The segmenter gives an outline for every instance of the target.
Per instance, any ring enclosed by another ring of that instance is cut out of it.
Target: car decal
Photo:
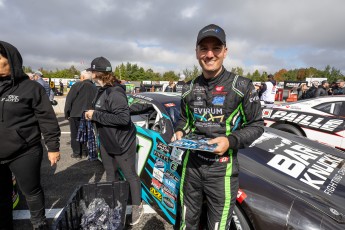
[[[139,151],[138,150],[139,158],[142,158],[141,163],[138,163],[138,170],[145,168],[141,170],[140,177],[143,186],[142,193],[142,199],[147,203],[160,215],[172,224],[176,224],[177,208],[177,196],[180,185],[180,177],[176,171],[180,165],[170,157],[172,149],[166,143],[158,132],[137,127],[137,132]]]
[[[255,146],[262,149],[267,149],[271,154],[263,154],[266,156],[261,156],[262,163],[266,162],[267,165],[278,172],[285,174],[306,185],[311,189],[320,191],[330,196],[337,190],[339,183],[343,187],[345,174],[345,159],[339,156],[328,154],[327,151],[322,151],[282,137],[269,133],[264,133],[260,138],[251,145],[251,148]],[[273,149],[272,146],[276,146]]]
[[[292,112],[280,110],[272,110],[264,109],[262,115],[263,119],[278,121],[295,123],[296,124],[313,129],[318,129],[322,130],[326,132],[337,132],[343,130],[344,124],[344,119],[339,119],[326,117],[318,115],[315,115],[307,113],[303,113],[295,111]]]

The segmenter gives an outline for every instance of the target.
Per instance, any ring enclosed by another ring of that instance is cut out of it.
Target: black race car
[[[240,150],[238,156],[240,167],[239,181],[240,185],[232,225],[233,229],[345,229],[345,157],[344,153],[336,149],[296,135],[265,127],[265,133],[248,148]],[[174,132],[174,128],[179,116],[180,95],[172,93],[142,93],[128,96],[133,120],[137,124],[138,150],[138,163],[137,168],[141,178],[143,187],[142,199],[149,204],[163,217],[173,225],[177,223],[179,209],[178,204],[178,195],[180,179],[180,167],[181,159],[177,159],[168,145]]]

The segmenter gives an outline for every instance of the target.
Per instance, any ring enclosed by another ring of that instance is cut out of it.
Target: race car
[[[345,151],[345,95],[340,95],[338,96],[326,96],[315,98],[289,103],[284,103],[279,105],[275,105],[269,108],[263,108],[262,115],[265,121],[265,125],[274,128],[308,138],[337,148]]]
[[[240,167],[238,196],[230,229],[240,229],[244,230],[257,229],[345,229],[345,155],[337,149],[279,130],[265,127],[265,133],[248,148],[239,150],[238,157]],[[180,95],[172,93],[147,93],[128,95],[132,118],[137,128],[138,157],[137,170],[142,182],[142,199],[153,208],[156,212],[173,225],[178,226],[179,201],[179,190],[181,175],[181,165],[182,159],[174,154],[173,150],[169,145],[177,121],[179,117]]]

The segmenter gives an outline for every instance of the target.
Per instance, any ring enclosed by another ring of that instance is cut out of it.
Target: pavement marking
[[[61,134],[70,134],[72,132],[61,132]]]
[[[30,214],[29,210],[13,210],[13,219],[16,220],[26,220],[30,219]],[[46,209],[46,218],[51,219],[59,217],[60,214],[62,210],[62,208],[60,209]],[[144,214],[155,214],[156,212],[148,205],[143,205],[144,210]],[[132,207],[131,205],[127,205],[126,210],[126,215],[131,214]]]

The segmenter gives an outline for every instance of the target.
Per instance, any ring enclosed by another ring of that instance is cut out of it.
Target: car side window
[[[338,116],[345,116],[345,104],[342,102],[327,102],[329,103],[325,103],[315,106],[314,108],[320,111],[331,114]]]
[[[339,102],[339,108],[340,106],[339,111],[338,115],[341,116],[345,117],[345,102]]]

